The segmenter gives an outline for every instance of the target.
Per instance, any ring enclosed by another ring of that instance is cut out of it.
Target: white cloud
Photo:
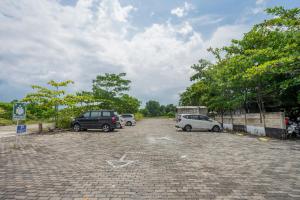
[[[266,3],[268,0],[256,0],[256,4],[258,5]]]
[[[197,26],[202,25],[206,25],[215,24],[219,23],[223,21],[223,17],[216,15],[204,15],[200,16],[187,19],[193,24],[196,24]]]
[[[189,11],[193,9],[194,8],[193,5],[186,2],[185,2],[183,6],[184,7],[178,7],[171,10],[171,14],[176,15],[178,17],[182,17],[187,15]]]
[[[132,6],[121,6],[118,0],[79,0],[75,7],[63,6],[54,1],[43,1],[29,0],[25,1],[11,0],[1,0],[0,5],[0,81],[2,85],[0,89],[0,99],[5,95],[11,95],[11,91],[8,91],[4,84],[17,91],[24,89],[28,91],[29,85],[45,83],[51,79],[58,80],[73,79],[75,83],[73,91],[91,88],[91,81],[98,74],[106,72],[126,72],[129,78],[133,81],[131,93],[142,100],[157,99],[165,103],[176,103],[179,91],[183,90],[189,84],[190,66],[201,57],[210,58],[206,50],[209,46],[222,46],[232,39],[240,37],[247,28],[242,25],[224,26],[217,29],[210,39],[204,41],[200,33],[195,32],[191,24],[187,21],[180,24],[165,23],[152,25],[142,30],[132,26],[130,22],[130,14],[136,9]]]
[[[252,14],[256,15],[264,12],[264,8],[262,7],[256,7],[251,9],[252,13]]]
[[[263,13],[265,8],[266,8],[266,4],[268,0],[256,0],[256,5],[255,7],[251,9],[251,13],[255,15]]]

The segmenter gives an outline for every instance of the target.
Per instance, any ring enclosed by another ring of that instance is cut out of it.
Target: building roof
[[[199,109],[197,108],[207,109],[207,107],[205,106],[177,106],[177,109],[196,109],[194,108]]]

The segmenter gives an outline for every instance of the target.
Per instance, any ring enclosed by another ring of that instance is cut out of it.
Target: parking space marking
[[[111,166],[114,168],[122,168],[131,164],[135,162],[136,161],[130,160],[124,160],[126,156],[126,154],[125,154],[118,160],[107,160],[106,162]]]

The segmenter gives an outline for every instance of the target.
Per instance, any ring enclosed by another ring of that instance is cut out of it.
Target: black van
[[[74,131],[78,132],[82,130],[93,129],[101,129],[105,132],[113,131],[116,127],[116,122],[117,124],[118,117],[113,110],[94,110],[92,111],[88,111],[73,120],[71,125]]]

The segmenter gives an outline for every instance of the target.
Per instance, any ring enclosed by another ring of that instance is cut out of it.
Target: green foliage
[[[240,40],[233,40],[231,45],[218,49],[208,49],[217,58],[215,63],[211,63],[202,59],[196,64],[191,67],[195,70],[195,74],[190,79],[195,82],[180,95],[180,105],[206,105],[211,110],[222,112],[239,108],[245,107],[249,104],[256,103],[260,111],[264,112],[266,106],[275,107],[292,107],[299,106],[299,100],[297,96],[300,89],[300,8],[287,10],[282,7],[276,7],[265,10],[267,13],[276,16],[267,20],[260,24],[256,25]]]
[[[134,114],[136,122],[137,121],[139,121],[143,119],[144,117],[144,115],[142,113],[138,112]]]
[[[31,89],[36,90],[32,93],[27,94],[25,98],[22,100],[25,102],[29,102],[28,107],[30,111],[30,114],[35,116],[35,118],[40,120],[43,119],[55,118],[56,123],[57,125],[58,119],[58,110],[59,106],[69,105],[68,104],[68,99],[65,99],[65,90],[60,89],[61,87],[65,87],[74,82],[70,80],[65,81],[61,82],[56,82],[52,80],[48,82],[49,87],[44,87],[36,85],[33,85]]]
[[[137,99],[133,97],[128,95],[129,94],[125,94],[116,100],[115,108],[118,113],[137,113],[139,109],[141,102]]]
[[[124,93],[124,92],[129,91],[131,81],[126,79],[125,80],[126,73],[112,74],[107,73],[103,75],[98,75],[94,81],[93,79],[92,94],[94,101],[98,103],[99,108],[111,109],[115,109],[118,113],[133,113],[137,112],[140,106],[139,100]]]
[[[110,98],[122,95],[123,93],[124,92],[129,90],[130,88],[129,83],[130,85],[131,81],[123,78],[126,76],[126,73],[114,74],[105,73],[105,75],[98,75],[94,81],[93,79],[93,87],[92,89],[95,97],[101,98]]]
[[[161,114],[161,107],[159,103],[159,102],[152,100],[151,100],[147,102],[146,105],[145,109],[147,110],[149,114],[148,116],[153,117],[160,116]]]
[[[5,110],[4,109],[0,107],[0,115],[1,115],[5,114]]]
[[[1,118],[5,119],[10,120],[12,119],[13,103],[0,102],[0,118]]]
[[[11,120],[6,119],[2,118],[0,118],[0,126],[13,125],[13,121]]]
[[[82,113],[80,109],[77,108],[77,109],[73,107],[74,108],[66,108],[59,111],[59,119],[57,125],[58,128],[67,129],[65,128],[70,128],[72,120],[77,116]]]
[[[172,104],[164,105],[160,105],[160,103],[156,101],[152,100],[151,100],[147,102],[145,108],[140,110],[140,111],[144,116],[151,117],[157,117],[162,116],[171,117],[175,117],[176,108],[177,107]]]
[[[177,113],[174,112],[170,112],[166,113],[166,116],[170,118],[175,118],[175,114]]]

